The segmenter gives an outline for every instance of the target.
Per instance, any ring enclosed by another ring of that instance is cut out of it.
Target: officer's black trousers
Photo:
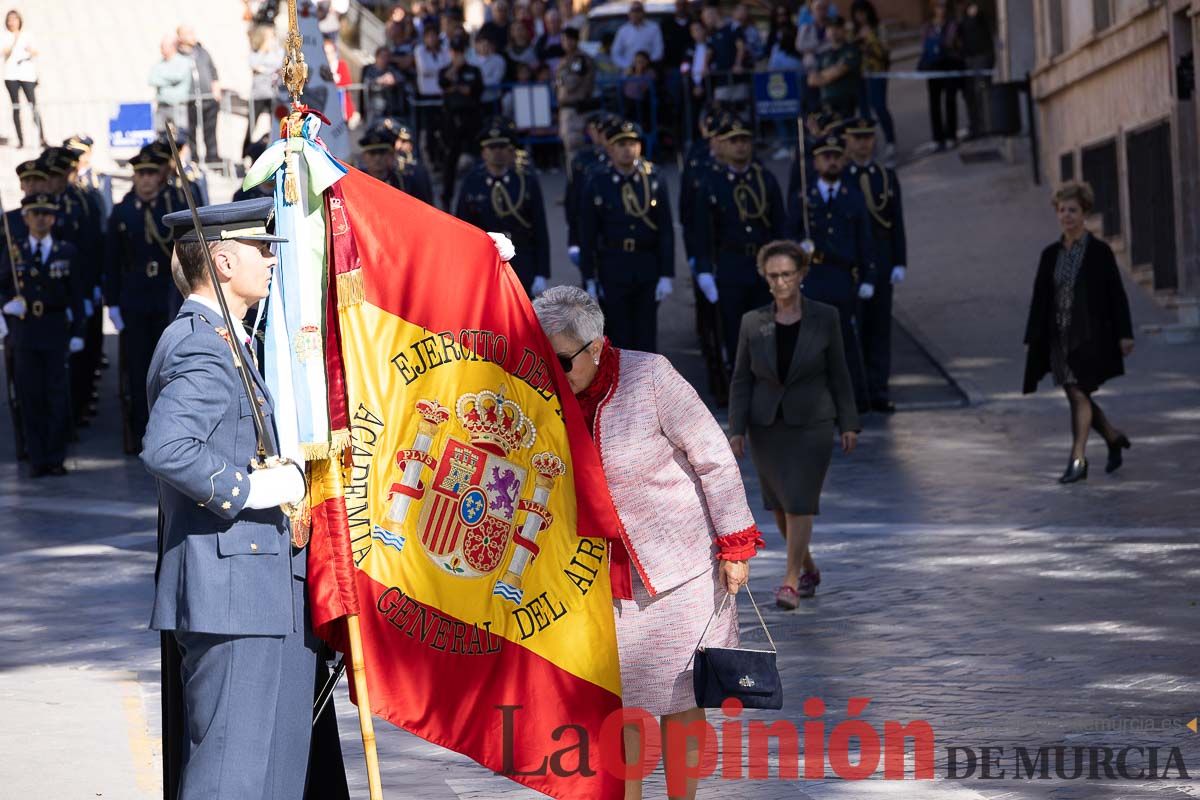
[[[886,403],[889,399],[888,381],[890,377],[893,285],[889,282],[884,281],[876,286],[875,294],[871,299],[862,302],[860,308],[862,346],[869,397],[872,403]]]
[[[657,310],[658,304],[655,300],[657,276],[647,282],[634,283],[602,284],[603,299],[602,304],[606,321],[606,332],[615,347],[657,353]]]
[[[22,413],[25,444],[30,463],[35,468],[54,467],[62,464],[65,458],[69,423],[69,391],[66,338],[65,333],[60,341],[48,344],[55,345],[47,349],[19,349],[14,352],[16,390]]]
[[[215,99],[201,100],[199,112],[203,120],[197,120],[197,109],[195,101],[189,101],[188,106],[189,139],[191,139],[192,151],[194,158],[198,159],[200,154],[198,131],[202,128],[204,136],[206,162],[214,162],[220,160],[217,141],[217,131],[219,104]]]
[[[771,296],[766,284],[761,279],[754,284],[740,283],[721,283],[718,278],[718,303],[720,314],[726,362],[732,363],[736,356],[740,324],[743,315],[770,302]]]
[[[804,296],[834,306],[839,311],[845,356],[858,407],[861,411],[870,407],[866,379],[858,333],[858,306],[857,287],[848,270],[817,263],[811,269],[803,287]]]
[[[128,382],[126,389],[130,397],[130,425],[132,433],[139,448],[148,422],[148,403],[146,393],[147,376],[155,347],[162,333],[172,318],[165,312],[135,312],[124,312],[125,329],[122,333],[125,362],[124,366],[125,378]]]

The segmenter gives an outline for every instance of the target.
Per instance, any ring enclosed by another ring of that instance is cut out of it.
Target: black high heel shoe
[[[1108,444],[1108,454],[1105,471],[1108,475],[1120,468],[1123,463],[1123,457],[1122,450],[1131,448],[1131,442],[1123,433],[1112,442]]]
[[[1069,463],[1067,468],[1058,481],[1061,484],[1068,484],[1087,479],[1088,471],[1088,463],[1085,457],[1080,459],[1072,459]]]

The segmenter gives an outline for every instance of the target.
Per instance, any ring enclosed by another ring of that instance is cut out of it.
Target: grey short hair
[[[564,285],[550,288],[533,301],[533,307],[540,323],[547,336],[566,334],[576,339],[580,344],[589,343],[603,336],[604,316],[597,302],[584,290],[574,286]]]

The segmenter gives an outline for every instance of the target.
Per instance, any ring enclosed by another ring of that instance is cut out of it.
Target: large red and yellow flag
[[[338,618],[359,613],[372,713],[546,794],[567,798],[621,797],[621,783],[603,768],[601,723],[620,706],[620,681],[604,539],[617,536],[618,524],[598,458],[576,404],[560,402],[571,391],[518,281],[484,233],[352,169],[329,193],[330,271],[338,308],[329,317],[332,418],[344,417],[352,435],[350,455],[315,480],[309,581],[314,623],[325,638],[339,644]]]

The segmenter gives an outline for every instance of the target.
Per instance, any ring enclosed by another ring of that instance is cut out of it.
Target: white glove
[[[655,298],[656,302],[661,302],[673,292],[673,282],[671,278],[667,277],[660,277],[655,290]]]
[[[576,244],[568,247],[567,253],[569,259],[574,266],[578,267],[580,260],[580,249]]]
[[[538,275],[534,277],[531,287],[531,292],[535,297],[543,293],[547,288],[547,284],[548,282],[545,276]]]
[[[73,354],[81,352],[84,348],[84,340],[80,337],[71,337],[69,341],[69,353]]]
[[[593,300],[599,302],[599,295],[597,283],[594,279],[586,280],[586,290]]]
[[[7,338],[9,331],[7,324],[3,315],[0,315],[0,339]]]
[[[303,499],[305,492],[304,480],[298,467],[294,464],[284,464],[278,466],[254,471],[249,475],[250,485],[245,507],[252,509],[263,509],[274,508],[286,503],[296,503]]]
[[[510,239],[505,235],[500,233],[488,232],[489,237],[491,237],[499,254],[502,261],[506,262],[510,262],[515,255],[515,247]]]
[[[22,318],[26,313],[27,309],[25,301],[21,298],[14,298],[3,305],[2,310],[4,314]]]
[[[870,300],[874,295],[874,286],[870,283],[864,283],[859,286],[858,295],[861,300]]]
[[[108,316],[113,327],[119,334],[125,327],[119,307],[115,306],[108,306]]]
[[[718,292],[713,274],[709,272],[698,273],[696,277],[696,282],[701,292],[710,303],[715,304],[718,302]]]
[[[906,267],[902,265],[898,265],[893,267],[890,278],[891,284],[898,284],[904,281],[906,274]]]
[[[83,302],[85,317],[90,319],[94,313],[94,307],[91,300],[86,297]]]

